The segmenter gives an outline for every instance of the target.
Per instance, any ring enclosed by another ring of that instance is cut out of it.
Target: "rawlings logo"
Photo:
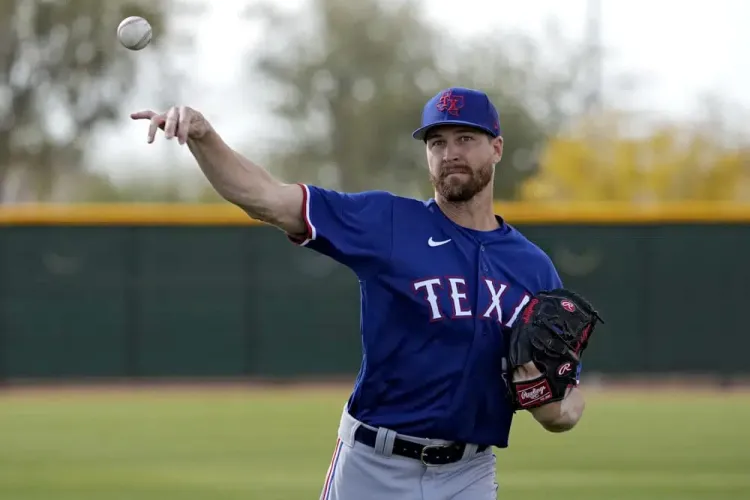
[[[542,398],[546,391],[546,387],[535,387],[521,392],[520,397],[521,401],[531,401]]]
[[[572,371],[572,366],[570,362],[567,362],[563,364],[558,368],[557,373],[559,376],[563,376],[568,373]]]
[[[454,116],[459,116],[460,109],[464,107],[464,100],[463,96],[453,96],[451,91],[445,91],[440,97],[436,105],[438,110],[442,112],[446,112]]]
[[[551,391],[547,381],[545,379],[530,386],[519,386],[519,389],[517,393],[520,406],[525,407],[540,403],[547,400],[552,397]]]
[[[562,300],[561,302],[561,306],[567,311],[572,313],[576,310],[576,306],[571,301],[567,300]]]

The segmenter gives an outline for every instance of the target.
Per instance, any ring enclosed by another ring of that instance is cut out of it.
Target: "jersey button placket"
[[[482,244],[480,244],[479,265],[479,270],[478,283],[482,283],[485,278],[489,278],[487,274],[489,270],[486,261],[486,257],[485,246]],[[483,321],[480,324],[481,335],[483,336],[487,335],[488,328],[486,326]]]

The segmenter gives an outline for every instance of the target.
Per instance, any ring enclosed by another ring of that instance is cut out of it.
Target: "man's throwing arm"
[[[276,179],[267,171],[230,148],[213,129],[199,139],[192,139],[187,142],[189,148],[207,178],[216,191],[225,199],[241,208],[251,217],[275,226],[293,236],[306,234],[306,227],[301,208],[303,201],[303,190],[299,185],[282,183]]]

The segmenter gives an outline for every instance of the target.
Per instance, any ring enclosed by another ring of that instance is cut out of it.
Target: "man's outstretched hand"
[[[159,129],[163,130],[167,139],[177,138],[180,144],[185,144],[188,139],[201,139],[205,134],[211,130],[211,126],[201,113],[191,108],[184,106],[174,106],[164,113],[157,113],[150,110],[135,112],[130,115],[132,120],[150,120],[147,141],[149,144],[154,142],[156,134]]]

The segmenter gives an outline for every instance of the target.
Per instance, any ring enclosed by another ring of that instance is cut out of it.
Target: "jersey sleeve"
[[[543,276],[542,285],[542,289],[546,290],[550,290],[559,288],[563,288],[563,283],[553,262],[548,256],[547,258],[547,272]],[[580,381],[583,363],[578,363],[575,379]]]
[[[547,254],[543,253],[545,265],[539,276],[540,290],[551,290],[565,287],[564,286],[562,280],[551,258]],[[580,375],[581,377],[583,363],[579,362],[577,368],[575,377],[580,383]]]
[[[559,288],[563,288],[563,284],[561,279],[554,265],[550,259],[547,275],[546,278],[546,282],[544,286],[545,289],[550,290]]]
[[[393,216],[394,194],[382,191],[370,191],[354,193],[345,193],[305,184],[300,184],[303,191],[302,213],[306,226],[306,233],[302,239],[287,235],[293,243],[309,248],[328,256],[349,267],[359,275],[374,272],[378,267],[389,259],[392,251],[393,233]]]
[[[550,261],[549,269],[548,282],[547,289],[563,288],[563,284],[561,279],[552,261]],[[583,363],[579,362],[577,367],[575,376],[576,380],[580,382],[580,379],[582,371]]]
[[[537,288],[536,290],[531,290],[534,294],[544,290],[551,290],[559,288],[563,288],[563,284],[558,272],[554,263],[547,253],[538,248],[537,249],[537,254],[535,284]]]

